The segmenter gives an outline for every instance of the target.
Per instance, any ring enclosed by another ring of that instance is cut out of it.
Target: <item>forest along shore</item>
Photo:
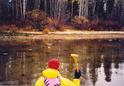
[[[60,31],[56,32],[50,32],[46,34],[45,34],[41,32],[34,32],[22,31],[20,32],[11,33],[7,32],[9,33],[3,33],[5,34],[1,33],[0,36],[0,40],[13,40],[14,38],[14,40],[18,39],[16,40],[21,39],[61,39],[66,40],[81,39],[115,39],[119,38],[123,39],[124,37],[124,32],[120,31],[72,31],[58,32]]]

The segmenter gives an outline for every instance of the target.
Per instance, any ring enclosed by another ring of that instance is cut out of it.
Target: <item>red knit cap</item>
[[[58,59],[54,58],[52,60],[51,58],[48,62],[48,68],[50,68],[58,70],[59,69],[60,61]]]

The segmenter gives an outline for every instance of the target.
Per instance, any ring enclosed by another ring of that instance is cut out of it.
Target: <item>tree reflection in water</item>
[[[114,64],[114,68],[119,69],[119,62],[123,60],[124,50],[123,44],[123,40],[120,41],[116,40],[26,40],[22,41],[20,41],[0,42],[0,82],[4,84],[26,84],[30,86],[35,82],[33,81],[41,75],[41,71],[45,69],[47,64],[48,59],[52,57],[58,57],[62,63],[61,62],[61,67],[60,71],[64,77],[69,77],[67,78],[72,79],[73,77],[74,64],[70,56],[71,53],[75,53],[79,54],[79,61],[82,73],[82,77],[85,78],[85,82],[81,77],[81,82],[83,86],[84,83],[85,85],[88,78],[92,81],[92,85],[93,85],[95,86],[97,81],[99,81],[99,73],[98,69],[102,68],[102,63],[103,65],[104,71],[100,71],[105,73],[105,77],[104,79],[108,82],[112,82],[112,64]],[[88,76],[88,72],[89,74],[91,76]],[[91,86],[91,85],[87,85],[87,86]]]

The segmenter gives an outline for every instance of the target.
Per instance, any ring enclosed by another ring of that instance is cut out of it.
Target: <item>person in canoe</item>
[[[39,78],[38,79],[35,84],[35,86],[80,86],[80,80],[81,72],[79,68],[77,70],[77,67],[76,67],[74,75],[74,77],[73,81],[70,80],[61,76],[60,71],[59,73],[60,61],[58,59],[54,58],[52,60],[51,58],[48,62],[48,68],[43,71],[42,74],[42,75],[44,75]]]

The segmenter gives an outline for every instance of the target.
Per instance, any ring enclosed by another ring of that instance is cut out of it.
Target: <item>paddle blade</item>
[[[75,64],[75,68],[78,70],[79,69],[78,60],[78,54],[71,54],[71,58],[72,57]]]
[[[78,62],[78,55],[76,54],[71,54],[71,58],[72,57],[75,64],[79,63]]]

